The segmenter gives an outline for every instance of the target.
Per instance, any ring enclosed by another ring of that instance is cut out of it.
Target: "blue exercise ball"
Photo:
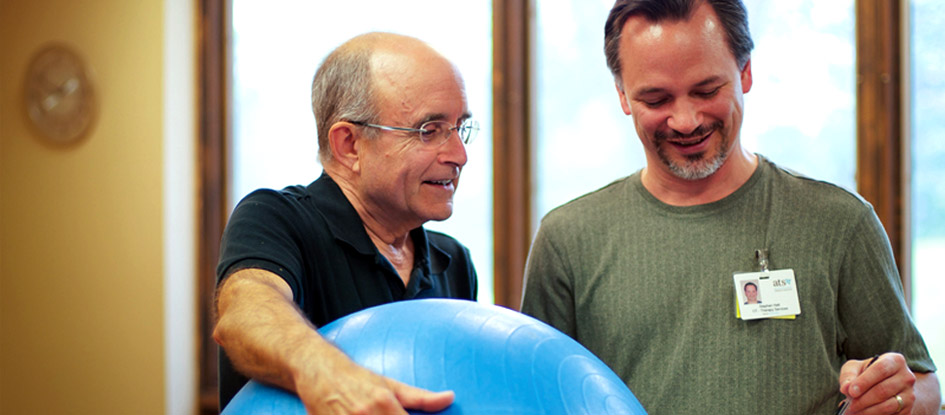
[[[439,415],[496,415],[565,414],[569,415],[646,414],[642,406],[625,384],[596,356],[568,336],[538,320],[502,307],[461,300],[423,299],[390,303],[366,309],[339,319],[318,330],[324,337],[335,344],[359,364],[375,372],[407,384],[435,391],[454,390],[455,402]],[[221,415],[266,414],[305,415],[305,408],[295,394],[251,381],[229,403]],[[414,415],[425,412],[409,411]]]

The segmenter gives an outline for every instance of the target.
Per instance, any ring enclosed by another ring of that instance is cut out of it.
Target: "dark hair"
[[[743,290],[747,289],[747,285],[748,287],[750,285],[754,287],[756,291],[758,290],[758,286],[753,282],[748,282],[743,286]]]
[[[679,21],[690,18],[694,10],[705,1],[713,8],[725,31],[729,48],[735,58],[739,68],[743,68],[749,59],[753,44],[749,30],[747,11],[741,0],[617,0],[610,12],[605,25],[605,44],[604,49],[608,67],[619,84],[620,74],[622,69],[619,54],[619,47],[622,29],[628,18],[635,16],[642,16],[647,20],[655,23],[666,20]]]

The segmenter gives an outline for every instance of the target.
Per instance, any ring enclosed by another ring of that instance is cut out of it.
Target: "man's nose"
[[[692,133],[696,129],[702,124],[702,115],[698,105],[690,100],[686,99],[680,99],[675,102],[670,116],[667,122],[668,127],[684,135]]]
[[[440,149],[440,161],[446,163],[454,164],[460,167],[464,166],[467,161],[466,145],[464,144],[457,130],[451,130],[446,142],[444,142]]]

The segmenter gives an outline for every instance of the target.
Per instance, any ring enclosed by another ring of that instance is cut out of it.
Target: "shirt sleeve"
[[[302,255],[299,240],[299,220],[294,213],[295,209],[290,198],[275,190],[257,190],[246,197],[236,206],[224,231],[221,244],[220,260],[217,269],[218,286],[227,277],[238,270],[249,268],[259,268],[272,272],[285,280],[297,297],[301,291],[299,277],[302,273]]]
[[[840,271],[838,310],[843,335],[840,352],[848,358],[862,359],[873,355],[896,351],[904,355],[911,370],[919,372],[930,372],[936,370],[923,340],[911,318],[903,296],[903,288],[886,233],[872,208],[867,208],[850,232]]]
[[[540,228],[533,243],[526,266],[522,305],[522,312],[545,322],[577,340],[577,331],[574,304],[574,295],[570,267],[566,264],[565,257],[556,243],[555,233],[558,231],[552,222],[545,221]]]

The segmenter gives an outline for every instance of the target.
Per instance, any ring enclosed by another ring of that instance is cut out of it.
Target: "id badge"
[[[771,318],[792,319],[801,313],[796,280],[792,269],[782,269],[769,271],[738,273],[733,274],[733,280],[736,293],[737,308],[736,315],[739,319],[748,320]]]

